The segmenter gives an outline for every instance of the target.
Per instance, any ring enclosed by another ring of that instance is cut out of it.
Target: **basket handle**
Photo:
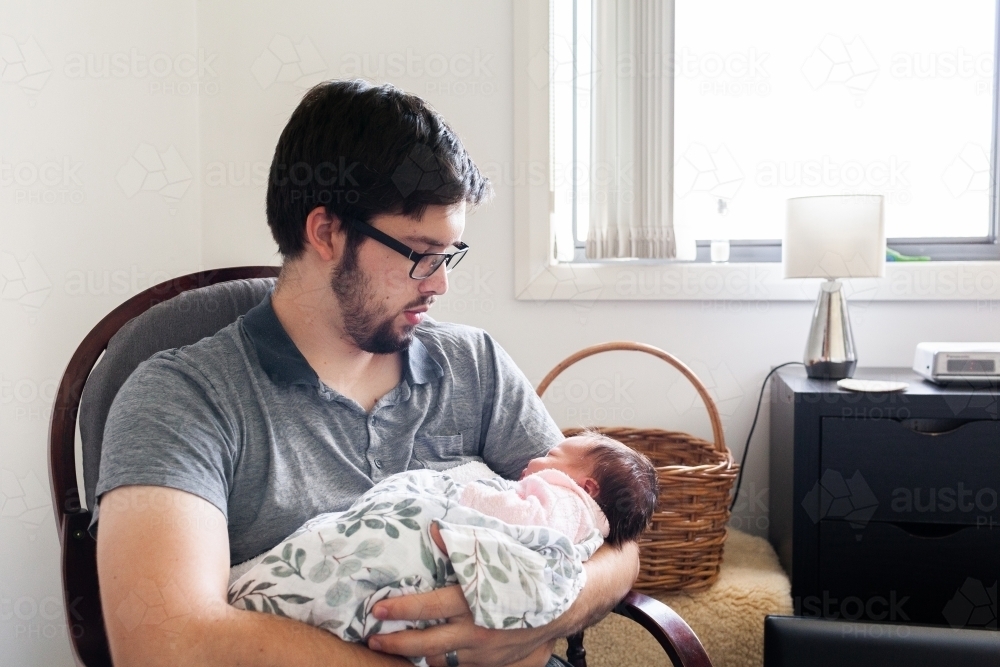
[[[615,341],[595,345],[585,348],[571,355],[562,361],[545,376],[538,386],[536,391],[540,398],[556,377],[572,365],[585,358],[607,351],[639,351],[655,356],[672,365],[686,377],[696,389],[708,411],[711,422],[715,448],[721,452],[727,452],[720,414],[714,401],[705,386],[692,370],[677,358],[661,349],[647,344],[625,341]]]

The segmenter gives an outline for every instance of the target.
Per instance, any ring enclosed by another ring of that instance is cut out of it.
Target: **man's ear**
[[[305,224],[305,243],[307,247],[312,248],[323,261],[328,262],[336,260],[342,255],[345,243],[345,234],[340,219],[335,215],[330,215],[324,206],[318,206],[308,213]]]
[[[594,479],[590,477],[587,477],[583,479],[582,487],[587,494],[596,499],[600,489],[598,482]]]

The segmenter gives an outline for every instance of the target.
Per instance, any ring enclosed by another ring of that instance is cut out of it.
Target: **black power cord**
[[[735,490],[729,511],[732,512],[736,504],[741,484],[750,443],[754,431],[759,417],[763,395],[769,379],[778,369],[791,365],[805,365],[803,362],[793,361],[791,362],[786,362],[772,368],[765,377],[761,389],[756,408],[754,420],[753,420],[742,455]]]

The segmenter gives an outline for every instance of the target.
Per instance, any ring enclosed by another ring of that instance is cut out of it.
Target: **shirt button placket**
[[[369,435],[369,455],[371,463],[374,467],[371,477],[376,481],[380,480],[384,476],[379,472],[382,468],[382,460],[376,455],[379,439],[375,427],[375,420],[374,413],[368,417],[367,423],[367,427]]]

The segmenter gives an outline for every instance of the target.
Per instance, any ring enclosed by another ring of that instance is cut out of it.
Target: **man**
[[[274,615],[237,610],[225,604],[229,568],[274,546],[312,515],[344,509],[375,482],[395,472],[420,467],[443,469],[477,458],[507,477],[516,477],[529,459],[547,452],[562,437],[521,372],[484,331],[424,319],[436,296],[447,291],[447,273],[469,249],[462,241],[466,208],[487,200],[491,190],[450,128],[423,101],[392,88],[355,81],[322,83],[305,95],[279,139],[268,185],[266,217],[284,260],[276,291],[236,323],[191,346],[158,354],[138,368],[117,395],[106,425],[98,487],[98,567],[107,628],[115,665],[408,665],[400,656],[426,656],[431,665],[546,665],[555,641],[603,617],[628,590],[638,570],[637,547],[602,548],[587,564],[588,583],[571,609],[551,625],[529,630],[489,630],[474,625],[458,586],[379,602],[373,613],[382,619],[449,619],[446,625],[373,637],[366,646],[346,643],[321,630]],[[162,612],[136,614],[134,609],[161,608]]]

